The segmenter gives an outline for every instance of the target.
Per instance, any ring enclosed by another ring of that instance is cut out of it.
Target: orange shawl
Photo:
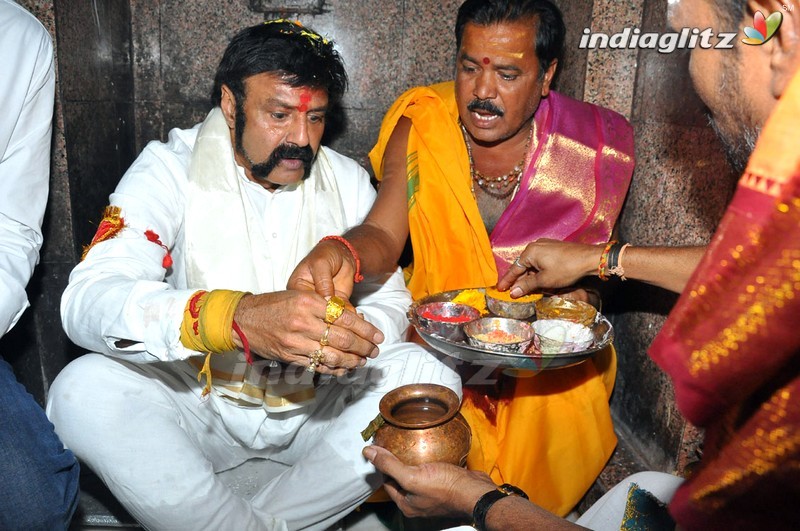
[[[534,502],[562,516],[573,508],[601,471],[616,444],[608,403],[616,368],[616,358],[611,350],[581,365],[521,378],[502,377],[495,388],[501,398],[488,406],[474,403],[475,394],[466,392],[462,410],[473,431],[473,445],[468,460],[468,468],[486,471],[498,483],[510,482],[525,490]],[[407,271],[408,286],[415,299],[437,292],[468,287],[495,285],[498,277],[496,257],[471,190],[468,157],[458,121],[452,82],[412,89],[400,97],[384,118],[378,141],[370,156],[376,175],[381,179],[384,149],[399,118],[406,115],[412,122],[407,151],[409,224],[414,256],[413,265]],[[632,153],[617,156],[631,166],[624,178],[624,188],[617,201],[606,201],[575,228],[598,234],[600,242],[608,238],[624,197],[632,169]],[[551,146],[549,134],[543,134],[540,119],[532,152],[540,145]],[[591,189],[595,189],[595,175],[590,171],[582,174]],[[539,160],[546,160],[553,152],[544,147]],[[586,156],[586,146],[576,144],[582,158]],[[561,108],[563,113],[570,104],[589,105],[572,100]],[[584,165],[588,168],[604,168],[600,163]],[[534,233],[538,229],[534,224],[523,229]],[[594,113],[601,122],[607,114]],[[614,120],[624,120],[615,114]]]

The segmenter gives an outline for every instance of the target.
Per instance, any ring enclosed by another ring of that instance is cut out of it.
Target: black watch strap
[[[499,486],[498,489],[504,492],[509,495],[515,495],[521,497],[525,499],[529,499],[527,494],[521,489],[511,484],[506,483]]]
[[[528,499],[526,493],[517,487],[509,484],[503,484],[495,490],[486,493],[478,500],[473,510],[473,527],[479,531],[486,531],[486,518],[490,509],[497,501],[510,495],[516,495]]]

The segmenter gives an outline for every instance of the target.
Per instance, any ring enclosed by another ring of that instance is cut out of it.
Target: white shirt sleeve
[[[190,149],[184,138],[186,132],[172,130],[168,144],[151,142],[128,170],[111,197],[111,204],[120,208],[125,228],[116,236],[93,246],[85,258],[72,272],[61,302],[62,323],[65,331],[73,342],[90,350],[136,362],[148,362],[184,359],[200,353],[184,348],[179,339],[184,306],[195,290],[185,289],[185,281],[175,277],[181,274],[180,261],[182,257],[175,244],[183,222],[184,192]],[[170,250],[175,266],[168,271],[161,265],[166,253],[165,247]],[[164,247],[145,238],[145,231],[152,231]]]
[[[87,349],[136,362],[168,361],[188,358],[200,354],[185,348],[180,341],[180,328],[186,303],[195,290],[186,289],[183,249],[183,224],[188,167],[195,131],[172,130],[168,144],[151,142],[126,173],[111,198],[111,204],[120,208],[125,228],[116,236],[92,247],[84,261],[74,269],[62,299],[62,323],[67,334],[73,342]],[[354,301],[367,319],[384,332],[386,345],[404,338],[408,324],[405,314],[411,300],[399,271],[386,282],[360,285]],[[342,196],[346,202],[346,222],[351,226],[362,222],[374,200],[375,192],[364,169],[351,160],[336,154],[340,163],[334,165]],[[153,231],[163,245],[171,249],[174,266],[167,272],[162,265],[165,249],[145,237],[145,231]]]
[[[410,294],[406,288],[402,272],[399,268],[383,284],[367,283],[357,286],[354,296],[357,311],[364,314],[365,319],[383,332],[385,337],[383,345],[387,345],[406,340],[406,335],[409,325],[406,313],[412,301]]]
[[[52,121],[55,84],[52,41],[49,34],[38,20],[16,4],[1,0],[0,5],[0,98],[2,105],[0,120],[0,335],[5,335],[16,323],[28,305],[25,288],[39,259],[39,251],[42,244],[41,227],[48,194]]]

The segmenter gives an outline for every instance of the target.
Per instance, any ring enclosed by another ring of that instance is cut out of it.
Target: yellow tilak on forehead
[[[487,46],[488,50],[487,51],[502,58],[521,59],[526,55],[525,51],[516,52],[506,51],[502,51],[503,43],[495,43],[489,42]]]
[[[525,52],[506,52],[504,53],[497,53],[494,59],[495,64],[499,62],[502,64],[502,60],[520,60],[524,59]],[[488,65],[494,61],[488,56],[484,55],[481,61],[484,65]]]

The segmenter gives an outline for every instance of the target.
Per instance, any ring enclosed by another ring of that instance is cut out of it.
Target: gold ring
[[[328,339],[331,327],[331,323],[326,323],[326,328],[320,340],[319,341],[320,346],[322,347],[327,346],[329,345],[329,341]]]
[[[346,302],[337,296],[332,296],[327,302],[324,321],[329,324],[333,324],[342,314],[345,308]]]
[[[318,349],[312,353],[311,358],[312,362],[316,364],[320,364],[320,363],[324,364],[325,358],[325,354],[321,347],[320,349]]]

